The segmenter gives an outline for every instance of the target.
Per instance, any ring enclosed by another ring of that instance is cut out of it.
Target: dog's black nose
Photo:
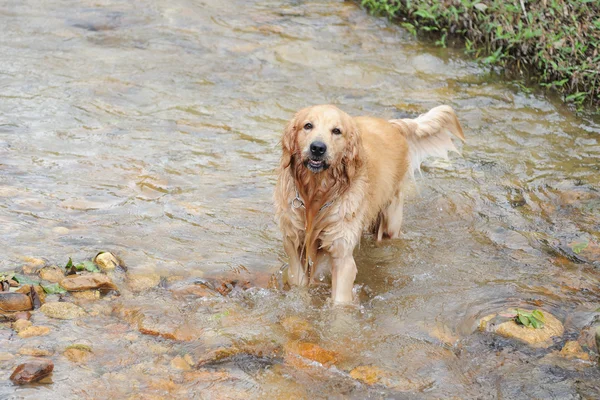
[[[327,148],[326,144],[320,141],[316,141],[311,143],[310,148],[311,154],[314,156],[321,156],[326,152]]]

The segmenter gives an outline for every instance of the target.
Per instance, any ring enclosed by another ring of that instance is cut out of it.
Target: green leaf
[[[82,264],[85,270],[92,272],[100,272],[99,268],[91,261],[84,261]]]
[[[534,318],[542,322],[545,322],[545,318],[543,314],[540,310],[535,310],[531,313]]]
[[[73,267],[73,263],[71,258],[69,257],[68,263],[66,264],[65,269],[67,269],[67,270]]]
[[[532,318],[529,320],[534,329],[541,329],[543,327],[543,323],[535,318]]]
[[[44,285],[42,284],[41,286],[46,293],[51,294],[60,294],[68,292],[57,283],[53,283],[55,284]]]
[[[519,314],[518,317],[519,322],[523,325],[529,327],[531,323],[529,319],[530,318],[528,318],[524,316]]]
[[[39,280],[35,280],[27,276],[19,274],[15,274],[13,278],[16,281],[22,285],[35,285],[39,284]]]
[[[576,243],[572,245],[572,251],[576,254],[578,254],[583,250],[588,247],[589,243],[590,242],[583,242],[579,243]]]

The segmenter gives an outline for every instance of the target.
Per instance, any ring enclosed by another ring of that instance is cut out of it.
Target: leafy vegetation
[[[388,15],[414,35],[423,34],[435,37],[437,45],[446,47],[450,39],[463,44],[466,52],[472,54],[485,64],[501,66],[510,74],[518,74],[538,82],[541,86],[558,91],[566,102],[574,104],[579,111],[586,105],[597,106],[600,102],[600,0],[517,0],[513,1],[497,0],[361,0],[361,4],[374,13]]]
[[[86,270],[90,272],[100,272],[99,268],[91,261],[85,261],[81,263],[75,264],[73,262],[71,258],[69,258],[69,260],[65,267],[65,268],[67,275],[74,274],[78,271],[81,271]]]
[[[52,283],[54,284],[47,284],[49,285],[41,284],[41,286],[46,293],[51,294],[63,294],[68,292],[57,283]]]
[[[532,327],[536,329],[540,329],[544,327],[545,318],[542,312],[538,310],[534,310],[530,312],[524,311],[525,310],[516,309],[515,323],[523,325],[527,327]]]

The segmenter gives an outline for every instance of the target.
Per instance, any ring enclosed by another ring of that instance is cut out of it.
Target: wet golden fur
[[[352,289],[356,273],[356,265],[352,254],[364,229],[373,228],[379,241],[385,236],[392,238],[399,236],[402,219],[402,187],[406,180],[420,164],[422,159],[430,155],[446,157],[448,151],[455,150],[447,131],[464,140],[462,130],[451,107],[440,106],[415,119],[387,120],[371,117],[352,117],[331,104],[301,109],[286,126],[282,140],[282,154],[274,196],[276,216],[283,234],[284,247],[289,259],[289,282],[298,285],[308,285],[318,264],[332,269],[332,297],[335,303],[352,302]],[[317,140],[327,145],[326,162],[327,168],[318,172],[311,171],[306,164],[310,153],[309,146]],[[300,205],[297,194],[304,207],[293,207]]]

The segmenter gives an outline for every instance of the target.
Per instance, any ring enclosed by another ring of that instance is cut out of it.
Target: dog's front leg
[[[353,299],[352,295],[352,291],[357,272],[357,268],[352,254],[351,254],[340,257],[333,257],[332,262],[332,296],[333,302],[338,304],[351,303]]]
[[[299,250],[297,246],[291,238],[287,237],[284,240],[284,248],[289,259],[288,281],[291,285],[304,286],[308,286],[308,277],[304,270],[300,257]]]

